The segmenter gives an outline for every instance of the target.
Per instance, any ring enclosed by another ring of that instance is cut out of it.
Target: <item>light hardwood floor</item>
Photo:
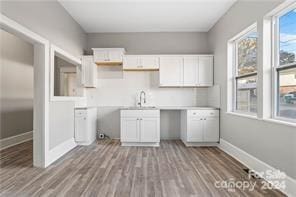
[[[180,196],[202,196],[200,197],[213,196],[285,196],[277,190],[261,190],[261,180],[249,179],[243,165],[219,149],[214,147],[204,148],[186,148],[180,140],[172,141],[162,141],[160,148],[136,147],[121,147],[119,140],[108,140],[86,147],[78,146],[48,168],[44,169],[32,167],[32,142],[27,142],[1,151],[0,188],[0,196],[69,196],[73,197],[78,196],[121,196],[119,197],[132,196],[136,197],[145,196],[165,196],[169,197]],[[215,187],[215,181],[232,180],[232,179],[243,181],[243,180],[257,182],[254,191],[235,189],[234,191],[225,189],[219,189]]]

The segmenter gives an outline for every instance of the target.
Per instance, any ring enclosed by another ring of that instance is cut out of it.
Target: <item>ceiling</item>
[[[66,10],[81,26],[87,33],[116,32],[207,32],[226,12],[237,0],[136,0],[109,0],[75,1],[59,0],[60,3]]]

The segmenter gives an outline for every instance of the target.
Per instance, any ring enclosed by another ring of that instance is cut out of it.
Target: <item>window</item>
[[[274,98],[274,116],[277,118],[284,119],[290,121],[296,121],[296,8],[295,4],[291,6],[279,15],[274,18],[275,24],[274,34],[275,36],[274,49],[275,47],[274,76]]]
[[[243,33],[235,39],[233,41],[233,53],[234,51],[233,59],[233,63],[234,75],[233,80],[234,80],[233,84],[234,90],[233,107],[233,111],[245,113],[250,114],[257,114],[257,86],[256,88],[257,80],[257,33],[256,26],[253,25],[251,29],[249,28]]]

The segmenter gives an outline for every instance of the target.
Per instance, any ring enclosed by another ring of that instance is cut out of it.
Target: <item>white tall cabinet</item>
[[[155,109],[156,110],[120,110],[120,119],[121,125],[120,134],[120,138],[122,146],[159,146],[160,138],[160,111]]]

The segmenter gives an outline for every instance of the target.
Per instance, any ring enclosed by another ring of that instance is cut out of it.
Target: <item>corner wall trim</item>
[[[265,172],[268,170],[276,171],[274,170],[277,170],[273,167],[260,160],[246,152],[239,148],[226,141],[221,138],[220,139],[220,143],[218,147],[219,148],[233,157],[246,166],[250,169],[255,171],[258,172]],[[288,196],[296,196],[296,180],[288,176],[284,179],[286,186],[286,188],[281,190],[282,192]],[[267,181],[271,181],[266,178],[267,177],[262,177]]]
[[[17,135],[6,138],[0,140],[0,150],[2,150],[18,144],[28,141],[33,139],[33,131],[31,131]]]
[[[71,150],[77,146],[76,142],[75,142],[74,138],[71,138],[58,145],[52,149],[49,150],[48,155],[49,153],[46,163],[45,167],[49,166],[51,164],[57,160]]]

